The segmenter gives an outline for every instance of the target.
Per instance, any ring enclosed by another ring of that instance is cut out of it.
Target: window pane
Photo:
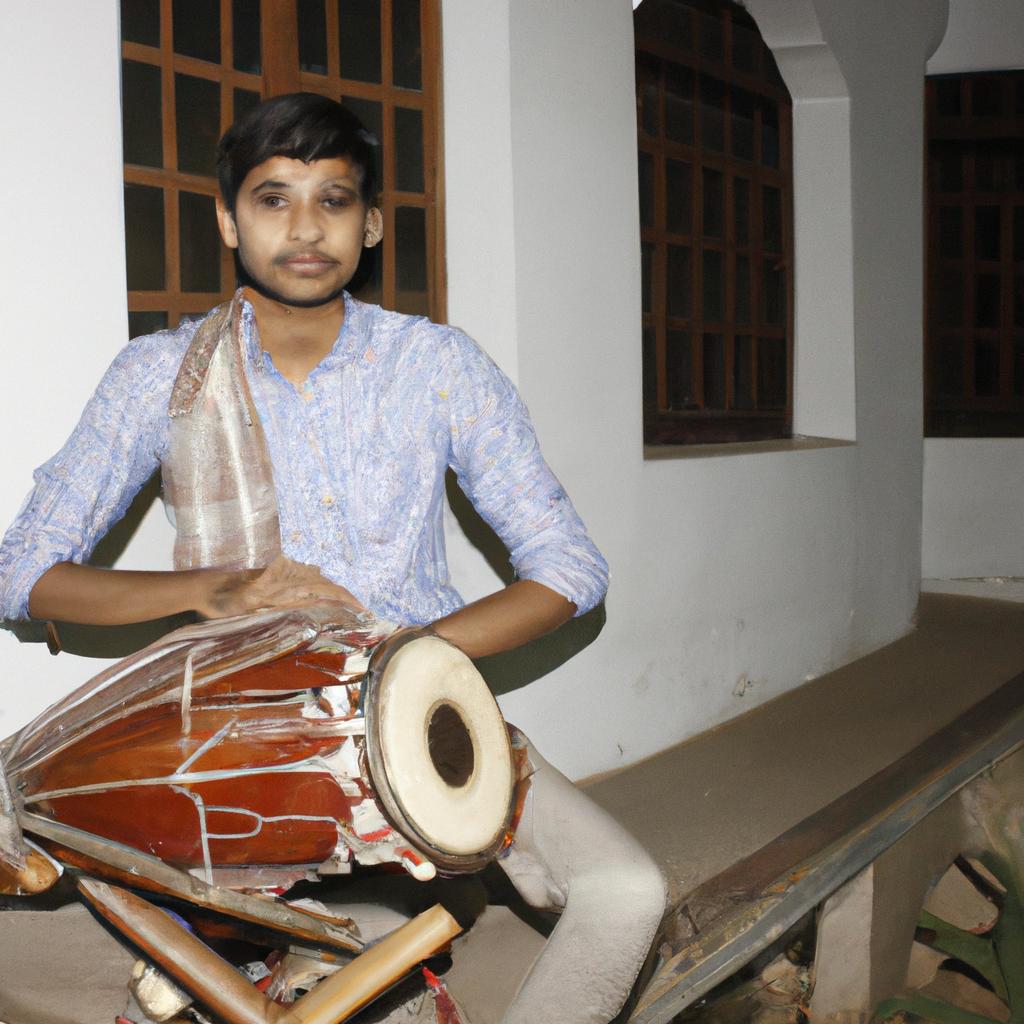
[[[380,0],[338,0],[340,58],[340,73],[342,77],[365,82],[381,83],[381,45]]]
[[[1020,327],[1024,327],[1024,276],[1016,275],[1014,282],[1014,325]]]
[[[699,49],[701,57],[712,63],[721,63],[724,59],[724,35],[721,15],[699,12]]]
[[[939,236],[938,244],[940,257],[948,259],[961,259],[963,255],[962,222],[962,207],[940,207],[938,213],[939,224],[938,228]]]
[[[1000,260],[1000,211],[998,206],[982,206],[975,209],[975,251],[977,258],[985,260]]]
[[[678,317],[689,317],[691,308],[690,293],[691,288],[690,251],[688,247],[668,245],[666,306],[669,316]]]
[[[179,198],[180,261],[181,289],[186,292],[219,292],[221,286],[220,263],[220,240],[216,225],[215,202],[212,196],[181,192]]]
[[[691,212],[691,168],[688,163],[666,159],[666,227],[669,232],[684,234],[690,234],[692,229]]]
[[[942,335],[931,345],[931,357],[930,376],[933,393],[937,396],[946,397],[961,397],[963,393],[963,347],[960,337],[953,335]]]
[[[166,312],[160,311],[130,311],[128,314],[129,338],[134,338],[154,333],[164,329],[168,326],[168,317]]]
[[[785,286],[785,274],[783,268],[773,259],[765,259],[763,267],[763,279],[762,284],[764,299],[763,319],[766,323],[781,325],[785,322],[786,305]]]
[[[696,405],[693,398],[690,338],[688,333],[669,330],[666,337],[666,378],[668,407],[673,410],[682,410],[692,408]]]
[[[779,166],[779,154],[780,150],[778,110],[774,102],[765,100],[762,104],[761,112],[762,122],[762,164],[774,168]]]
[[[260,6],[260,0],[232,0],[233,66],[238,70],[259,75],[261,71]]]
[[[382,300],[382,268],[381,245],[362,250],[360,261],[355,274],[347,287],[350,292],[365,302],[376,304],[380,304]]]
[[[378,188],[382,187],[383,181],[382,153],[379,141],[382,136],[382,106],[380,102],[353,97],[343,98],[344,105],[350,109],[359,119],[367,130],[378,140],[373,148],[375,157],[375,172]]]
[[[396,306],[399,312],[423,314],[428,313],[426,238],[426,221],[424,208],[398,207],[395,211],[396,281]]]
[[[784,408],[786,403],[786,383],[787,379],[786,356],[786,345],[784,339],[768,338],[760,338],[759,344],[757,372],[758,382],[758,396],[757,405],[761,409]]]
[[[721,238],[724,234],[724,186],[722,173],[713,169],[705,168],[703,172],[703,233],[705,237]]]
[[[724,150],[724,122],[725,88],[721,82],[707,76],[701,76],[700,81],[701,121],[702,144],[705,149],[721,152]]]
[[[175,74],[175,93],[177,124],[177,147],[178,169],[183,172],[211,176],[215,175],[215,151],[220,132],[220,89],[218,83],[209,80],[181,74]]]
[[[724,300],[725,286],[724,279],[723,254],[716,250],[703,250],[703,320],[708,321],[722,321],[724,317]]]
[[[652,312],[652,268],[654,252],[654,246],[648,243],[643,243],[641,247],[642,303],[642,312],[647,313]]]
[[[127,277],[128,291],[162,290],[165,286],[164,219],[164,202],[162,189],[146,186],[126,184],[124,188]]]
[[[656,363],[656,350],[655,331],[650,328],[644,328],[642,334],[642,376],[643,400],[645,404],[655,408],[657,402],[657,385],[658,377]]]
[[[650,56],[638,53],[636,66],[637,78],[638,124],[641,130],[652,137],[659,136],[659,91],[658,82],[660,75],[660,62]]]
[[[1013,259],[1016,261],[1024,260],[1024,206],[1015,206],[1013,212]]]
[[[1024,396],[1024,338],[1016,338],[1014,343],[1013,388],[1014,395],[1018,396]]]
[[[975,325],[981,327],[999,327],[1000,299],[1000,280],[997,275],[989,274],[978,274],[975,280]]]
[[[394,112],[395,120],[395,166],[396,186],[398,190],[423,193],[424,189],[423,122],[421,110],[402,107],[396,107]]]
[[[732,36],[732,59],[734,68],[738,71],[749,74],[756,73],[761,41],[757,34],[744,26],[737,24],[734,20]]]
[[[122,64],[122,130],[125,163],[154,167],[163,167],[161,97],[161,70],[156,66],[125,60]]]
[[[958,192],[962,190],[963,184],[962,158],[957,152],[941,153],[936,159],[937,181],[939,192]]]
[[[718,334],[703,334],[703,369],[704,403],[705,408],[724,409],[726,404],[726,365],[723,335]]]
[[[393,84],[399,87],[420,90],[422,86],[420,26],[420,0],[392,0],[392,40]]]
[[[766,250],[781,253],[783,240],[782,221],[782,197],[780,189],[765,185],[762,190],[763,218],[763,243]]]
[[[731,122],[732,132],[732,151],[735,156],[741,159],[754,160],[754,120],[755,100],[752,94],[744,90],[734,89],[731,94],[732,108]]]
[[[638,156],[639,190],[640,222],[642,226],[652,227],[654,223],[654,161],[652,155],[641,151]]]
[[[733,400],[732,407],[736,409],[748,410],[754,408],[753,393],[753,347],[752,338],[746,334],[735,337],[733,377]]]
[[[993,151],[979,146],[974,152],[975,191],[988,193],[998,191],[997,181],[999,160],[997,154]]]
[[[959,78],[936,79],[936,91],[937,111],[939,116],[946,117],[950,116],[955,117],[961,115],[961,86]]]
[[[999,345],[993,341],[979,339],[975,341],[974,350],[974,367],[975,395],[982,397],[991,397],[999,395]]]
[[[121,16],[121,40],[153,46],[160,46],[160,27],[159,0],[121,0],[120,8]]]
[[[690,69],[666,63],[665,68],[665,137],[673,142],[692,143],[694,135],[693,110],[693,74]]]
[[[936,271],[931,310],[935,324],[950,327],[963,325],[964,309],[964,295],[965,277],[961,271],[948,269]]]
[[[688,6],[681,3],[677,4],[645,3],[634,12],[634,24],[637,35],[642,35],[655,39],[671,39],[674,49],[688,50],[692,48],[693,33],[692,20],[693,12]]]
[[[233,120],[237,120],[242,117],[260,103],[261,98],[258,92],[237,88],[233,89]]]
[[[970,79],[970,85],[972,96],[972,113],[976,116],[997,116],[1002,113],[1002,84],[999,77],[991,76],[978,76]]]
[[[735,258],[735,297],[734,320],[738,325],[751,322],[750,275],[750,266],[749,257],[738,254]]]
[[[736,243],[740,245],[749,244],[749,221],[750,217],[749,204],[749,180],[737,177],[733,181],[735,232]]]
[[[220,63],[220,0],[173,0],[173,49],[177,53],[213,63]]]
[[[299,64],[302,71],[325,75],[327,74],[326,14],[324,0],[298,0],[297,9]]]

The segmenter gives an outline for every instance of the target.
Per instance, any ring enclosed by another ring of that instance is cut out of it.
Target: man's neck
[[[331,351],[344,321],[345,307],[343,294],[323,305],[311,307],[290,306],[265,296],[247,287],[244,294],[253,307],[262,347],[271,357],[277,370],[287,379],[297,385],[303,383],[312,371]]]

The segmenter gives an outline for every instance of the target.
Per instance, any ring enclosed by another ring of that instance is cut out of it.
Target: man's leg
[[[536,908],[562,910],[561,916],[541,955],[532,967],[504,1019],[504,1024],[532,1024],[556,1020],[563,1024],[606,1024],[619,1011],[649,950],[664,911],[666,893],[664,880],[649,854],[628,832],[536,753],[531,743],[527,750],[535,771],[515,841],[500,863],[524,899]]]

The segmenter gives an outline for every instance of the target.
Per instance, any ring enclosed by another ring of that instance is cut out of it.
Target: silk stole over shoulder
[[[266,442],[247,381],[244,366],[242,308],[244,293],[241,288],[230,301],[219,306],[205,317],[196,332],[179,369],[169,405],[169,447],[162,469],[165,501],[175,524],[174,568],[180,570],[206,567],[233,569],[258,568],[269,564],[280,552],[280,527],[272,469]]]

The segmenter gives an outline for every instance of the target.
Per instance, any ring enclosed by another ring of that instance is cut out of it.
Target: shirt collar
[[[354,298],[347,291],[343,293],[345,308],[343,324],[331,350],[312,372],[311,376],[321,370],[350,362],[367,348],[366,340],[371,328],[373,307]],[[259,341],[254,311],[251,303],[242,299],[242,331],[245,356],[250,366],[258,370],[264,369],[269,361]]]

